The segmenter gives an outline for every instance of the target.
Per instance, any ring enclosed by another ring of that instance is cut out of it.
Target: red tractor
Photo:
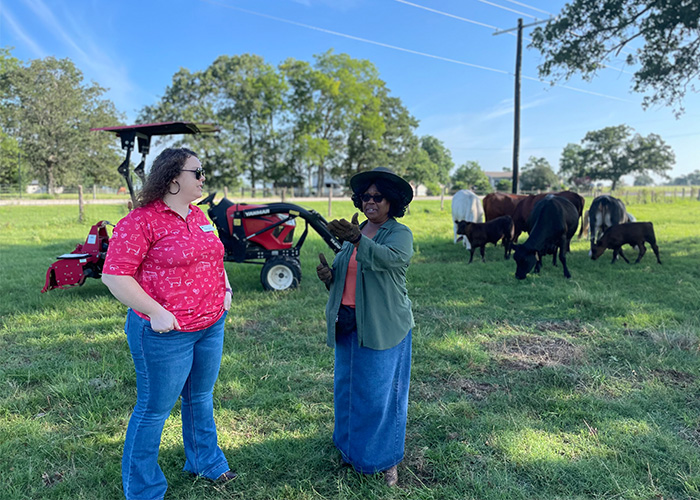
[[[283,290],[297,287],[301,280],[300,249],[312,227],[333,251],[337,253],[342,245],[326,228],[327,221],[318,213],[293,204],[277,203],[262,205],[235,204],[225,198],[214,204],[214,192],[197,204],[209,206],[207,213],[217,228],[219,237],[225,248],[225,261],[262,264],[261,279],[264,290]],[[72,253],[59,256],[57,261],[49,268],[42,293],[55,288],[66,288],[82,285],[87,277],[100,278],[109,241],[106,226],[110,223],[101,221],[92,227],[85,243],[77,246]],[[126,158],[118,170],[125,177],[134,207],[136,200],[130,170],[130,157],[136,141],[143,160],[133,171],[144,181],[145,156],[149,153],[151,136],[158,135],[209,132],[219,130],[212,125],[183,122],[164,123],[95,129],[113,132],[121,138],[122,148],[126,150]],[[304,231],[294,242],[297,217],[305,221]]]

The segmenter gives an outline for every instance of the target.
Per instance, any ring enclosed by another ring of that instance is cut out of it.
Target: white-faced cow
[[[553,254],[553,265],[556,266],[557,250],[559,251],[559,259],[562,263],[565,277],[570,279],[571,275],[566,264],[566,255],[571,239],[575,234],[578,226],[579,211],[571,202],[562,197],[549,195],[535,204],[528,220],[528,225],[530,229],[528,239],[522,244],[514,246],[514,259],[517,265],[516,272],[516,278],[523,280],[534,267],[535,274],[540,271],[542,264],[542,257],[549,254]]]
[[[593,200],[588,213],[589,225],[589,235],[591,247],[591,251],[588,255],[592,255],[593,246],[609,227],[630,222],[630,216],[627,214],[625,205],[622,201],[609,195],[600,195]]]
[[[469,190],[459,190],[452,198],[452,221],[482,222],[484,214],[480,200],[476,194]],[[457,223],[455,222],[453,227],[454,237],[454,243],[462,239],[465,248],[470,249],[471,245],[467,237],[457,233]]]
[[[646,252],[645,242],[648,242],[652,248],[659,264],[661,264],[658,246],[657,247],[656,240],[652,222],[629,222],[631,223],[617,225],[609,227],[598,241],[593,244],[591,251],[591,257],[594,261],[603,254],[607,248],[613,248],[613,255],[612,264],[620,255],[629,265],[629,261],[624,255],[622,251],[622,246],[626,244],[639,248],[639,253],[635,263],[639,263]]]
[[[482,223],[463,221],[455,221],[458,227],[458,234],[466,236],[471,243],[469,263],[472,262],[475,250],[479,247],[482,261],[485,262],[484,254],[486,244],[489,243],[497,244],[499,240],[502,240],[505,251],[504,258],[509,260],[511,248],[514,228],[512,219],[508,214],[489,221]]]

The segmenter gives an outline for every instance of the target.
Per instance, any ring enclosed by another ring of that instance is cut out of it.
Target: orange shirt
[[[356,288],[357,266],[356,253],[357,255],[357,248],[355,247],[352,253],[349,261],[345,279],[344,289],[342,295],[341,304],[355,308],[356,303]]]

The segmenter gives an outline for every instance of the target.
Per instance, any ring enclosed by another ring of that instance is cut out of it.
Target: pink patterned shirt
[[[133,276],[147,294],[175,316],[182,331],[196,331],[206,328],[216,322],[223,314],[226,284],[223,265],[224,249],[210,222],[199,208],[190,204],[188,214],[185,220],[159,199],[131,212],[118,223],[111,236],[103,270],[104,274]],[[136,311],[141,318],[150,319],[146,314]]]

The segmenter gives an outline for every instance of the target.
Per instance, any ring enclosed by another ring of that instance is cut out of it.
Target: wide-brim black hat
[[[388,168],[384,167],[378,167],[372,170],[359,173],[350,178],[350,185],[354,193],[363,194],[357,192],[364,186],[370,185],[376,179],[383,179],[392,183],[401,194],[404,199],[406,206],[413,199],[413,189],[408,182]]]

